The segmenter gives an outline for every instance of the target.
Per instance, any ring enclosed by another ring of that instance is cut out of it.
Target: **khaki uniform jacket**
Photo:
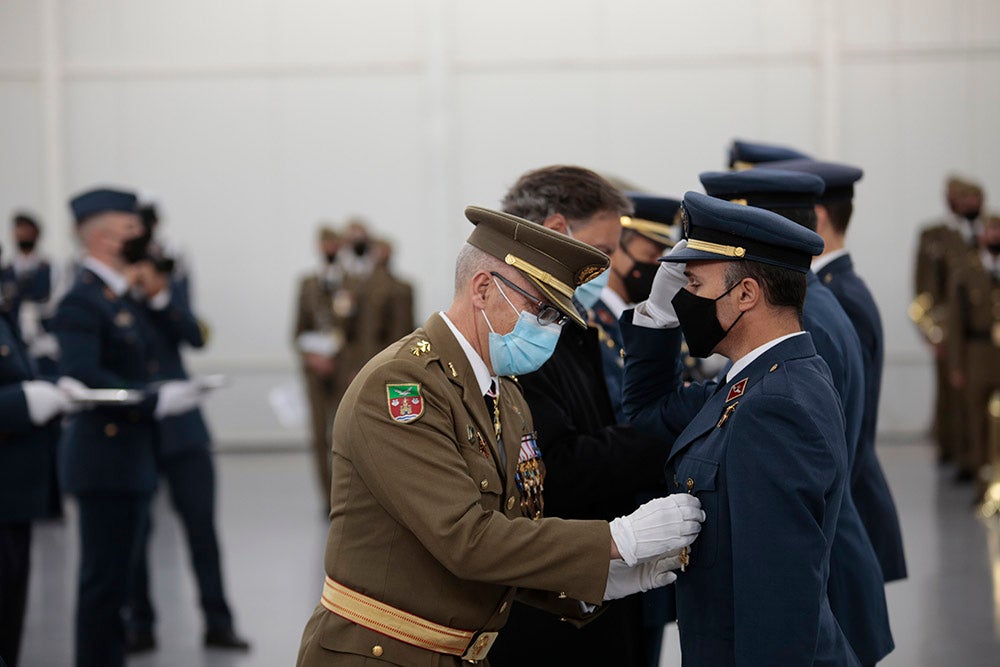
[[[914,273],[915,305],[920,305],[911,315],[926,338],[932,343],[941,343],[946,333],[947,304],[949,297],[949,284],[951,275],[955,272],[969,248],[959,232],[945,222],[926,228],[920,235]]]
[[[522,437],[533,432],[532,418],[516,381],[502,377],[499,392],[502,436],[507,465],[502,465],[492,423],[470,363],[445,321],[435,313],[424,326],[380,353],[362,370],[348,390],[334,424],[331,522],[324,565],[329,578],[358,592],[435,623],[463,630],[498,630],[505,624],[512,597],[585,621],[578,600],[598,605],[603,598],[609,566],[610,530],[605,521],[532,520],[522,516],[514,473]],[[418,648],[357,625],[318,606],[305,629],[298,664],[304,667],[361,663],[375,656],[383,662],[411,665],[459,664],[459,658]],[[387,397],[389,384],[418,385],[422,405],[420,417],[402,424],[392,417]],[[316,581],[317,595],[324,582]]]
[[[337,360],[333,383],[335,395],[340,396],[346,389],[354,373],[346,367],[350,365],[343,360],[355,337],[355,323],[358,306],[358,296],[359,286],[349,278],[345,278],[341,285],[331,290],[324,286],[316,273],[303,277],[300,283],[296,313],[295,327],[293,336],[296,340],[300,334],[309,331],[328,333],[337,339],[340,349],[334,356]]]
[[[1000,349],[1000,285],[984,267],[978,252],[974,250],[966,250],[954,273],[949,285],[950,294],[946,330],[946,336],[949,364],[952,369],[965,372],[971,367],[987,363],[995,363],[996,355],[995,350]],[[993,378],[1000,377],[1000,368],[994,368],[991,374]]]
[[[351,378],[375,355],[402,337],[412,332],[414,327],[413,296],[412,286],[396,278],[384,267],[377,267],[359,291],[354,340],[347,362],[352,368]]]

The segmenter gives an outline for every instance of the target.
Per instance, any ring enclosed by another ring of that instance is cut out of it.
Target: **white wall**
[[[235,383],[207,406],[215,433],[225,444],[300,441],[301,432],[282,430],[266,405],[267,389],[295,376],[288,342],[296,276],[310,266],[316,221],[360,213],[396,241],[398,270],[417,282],[420,317],[448,303],[452,257],[469,228],[461,213],[466,203],[493,205],[523,170],[553,162],[579,163],[676,197],[697,186],[698,172],[721,167],[726,146],[734,136],[779,142],[864,167],[850,243],[883,311],[888,359],[881,425],[883,431],[912,432],[926,427],[932,391],[928,358],[905,317],[916,228],[941,209],[943,176],[954,169],[979,178],[990,193],[1000,189],[1000,5],[994,0],[548,0],[301,1],[278,0],[6,0],[0,8],[0,213],[23,206],[39,210],[50,228],[45,244],[56,257],[71,251],[67,195],[100,182],[149,188],[161,196],[168,234],[187,248],[195,264],[198,306],[217,332],[211,349],[190,359],[196,372],[228,372]]]

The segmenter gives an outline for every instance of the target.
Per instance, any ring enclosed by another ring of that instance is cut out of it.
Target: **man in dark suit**
[[[60,516],[61,509],[55,459],[59,430],[56,418],[70,407],[69,399],[54,384],[37,378],[13,312],[5,309],[0,297],[0,415],[4,416],[0,424],[0,662],[12,667],[17,666],[28,588],[31,533],[31,522]]]
[[[205,625],[204,644],[209,647],[242,650],[249,650],[249,643],[234,632],[232,613],[226,600],[215,521],[215,471],[210,449],[211,438],[199,407],[158,421],[157,462],[160,473],[166,480],[173,505],[184,527],[198,588]],[[169,260],[145,257],[134,266],[137,273],[136,289],[150,319],[152,337],[150,341],[155,362],[154,378],[160,381],[189,379],[181,355],[182,344],[201,349],[207,342],[208,328],[192,312],[184,290],[175,290]],[[153,626],[155,618],[149,587],[148,548],[151,526],[148,522],[133,572],[129,596],[127,650],[132,654],[154,649],[156,642]]]
[[[814,174],[823,179],[825,187],[815,206],[817,232],[824,240],[824,251],[813,263],[812,269],[822,284],[832,292],[850,320],[861,343],[865,392],[860,438],[851,477],[851,494],[876,553],[886,582],[906,579],[906,565],[899,522],[893,498],[875,450],[878,409],[884,359],[883,330],[878,308],[869,289],[855,271],[851,257],[845,246],[845,236],[853,211],[854,184],[863,177],[862,170],[848,165],[810,160],[769,163],[766,167]]]
[[[538,444],[546,473],[544,484],[544,516],[572,519],[610,519],[636,508],[638,493],[661,495],[666,488],[660,473],[671,443],[644,435],[616,420],[604,377],[598,332],[592,327],[563,327],[554,354],[539,370],[519,377],[538,432]],[[642,601],[639,595],[631,595],[609,606],[603,615],[579,630],[525,604],[514,605],[505,634],[501,634],[489,657],[495,667],[508,665],[603,664],[646,666],[643,632]],[[502,204],[504,210],[611,254],[618,245],[622,216],[632,213],[631,202],[615,187],[591,170],[570,166],[550,166],[523,174],[505,195]],[[606,272],[574,292],[582,322],[585,308],[594,304],[609,276]]]
[[[838,518],[836,536],[831,553],[831,569],[828,587],[831,609],[862,664],[875,664],[893,648],[884,589],[884,579],[877,557],[853,499],[849,483]],[[846,430],[847,460],[851,476],[864,462],[857,457],[864,407],[864,374],[860,342],[848,318],[831,292],[822,285],[812,270],[806,272],[807,289],[803,306],[802,328],[810,334],[818,354],[829,367],[833,384],[843,406]],[[816,225],[815,203],[824,190],[824,181],[814,174],[759,168],[737,172],[705,172],[700,177],[708,195],[775,212],[813,232]]]
[[[121,611],[125,604],[129,574],[140,545],[147,516],[149,499],[156,485],[157,472],[154,449],[155,420],[189,411],[201,401],[201,391],[192,381],[173,380],[151,388],[155,361],[150,347],[151,327],[143,307],[128,296],[133,274],[126,260],[141,232],[134,193],[97,188],[74,197],[70,203],[85,253],[79,274],[57,309],[53,324],[61,348],[60,371],[87,387],[131,390],[137,401],[131,404],[102,406],[75,414],[66,423],[60,440],[59,469],[64,491],[76,497],[80,524],[80,569],[75,632],[76,667],[118,667],[124,664],[124,628]]]
[[[666,469],[670,490],[696,494],[708,514],[700,542],[681,557],[688,562],[677,583],[678,622],[684,663],[712,665],[859,665],[830,607],[827,592],[831,552],[848,478],[848,458],[843,411],[826,366],[800,323],[810,259],[823,248],[819,236],[774,213],[689,192],[684,199],[686,237],[665,259],[649,299],[621,318],[626,349],[625,408],[636,426],[675,440]],[[719,352],[734,362],[723,383],[681,384],[677,358],[682,331],[694,356]]]

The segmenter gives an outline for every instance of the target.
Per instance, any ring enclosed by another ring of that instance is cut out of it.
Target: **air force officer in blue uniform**
[[[71,203],[85,254],[78,277],[58,307],[53,326],[61,348],[60,371],[90,388],[130,389],[144,392],[142,403],[80,411],[65,424],[59,452],[59,471],[64,490],[77,498],[80,526],[80,565],[76,613],[75,650],[77,667],[116,667],[124,664],[124,627],[120,612],[125,602],[129,572],[147,516],[148,502],[157,482],[154,452],[154,420],[193,409],[201,399],[198,387],[187,381],[166,382],[154,390],[148,384],[152,378],[149,320],[144,307],[129,297],[130,271],[126,259],[131,241],[139,236],[140,226],[134,193],[98,188],[75,197]]]
[[[860,340],[863,357],[865,396],[860,436],[851,485],[853,498],[877,555],[886,582],[905,579],[907,572],[901,532],[896,507],[875,450],[878,408],[884,360],[883,328],[878,308],[872,295],[862,278],[855,272],[851,256],[844,244],[847,228],[853,213],[854,184],[862,178],[863,170],[846,164],[801,159],[772,163],[775,168],[814,174],[824,180],[825,188],[816,205],[817,232],[825,241],[824,251],[813,263],[813,270],[822,284],[833,294],[850,320]]]
[[[699,544],[685,554],[687,565],[677,582],[678,627],[685,665],[859,665],[830,607],[827,595],[831,551],[848,476],[844,415],[828,369],[800,324],[810,259],[823,249],[819,236],[773,213],[688,192],[684,200],[686,238],[669,255],[648,300],[622,316],[626,355],[624,406],[636,427],[676,438],[665,470],[670,487],[699,496],[707,515]],[[717,351],[735,362],[723,383],[682,385],[677,364],[682,329],[691,353],[701,357]]]

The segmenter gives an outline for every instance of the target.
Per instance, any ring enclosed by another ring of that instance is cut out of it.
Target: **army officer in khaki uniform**
[[[326,580],[316,583],[322,597],[304,631],[298,662],[300,666],[367,664],[371,660],[410,665],[456,665],[465,660],[482,660],[505,621],[514,597],[551,610],[579,624],[596,615],[602,602],[672,582],[680,548],[694,540],[704,516],[697,501],[685,493],[656,499],[611,522],[544,519],[544,469],[539,460],[531,416],[514,376],[536,369],[551,355],[562,325],[586,326],[571,300],[574,289],[607,268],[608,258],[593,248],[514,216],[470,206],[465,214],[476,226],[457,259],[455,299],[447,312],[433,315],[422,327],[377,355],[350,385],[334,424],[330,532],[325,556]]]

